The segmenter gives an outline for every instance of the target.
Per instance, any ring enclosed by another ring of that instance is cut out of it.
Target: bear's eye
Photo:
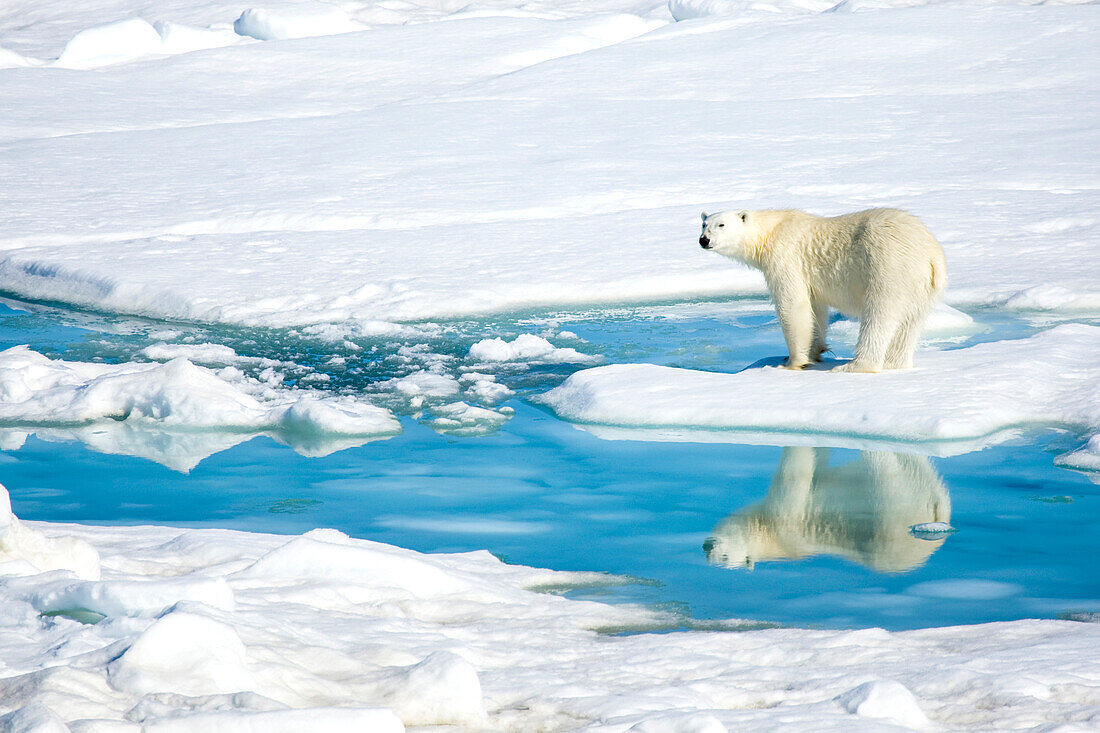
[[[720,228],[725,226],[724,223],[722,223],[718,224],[719,229]]]

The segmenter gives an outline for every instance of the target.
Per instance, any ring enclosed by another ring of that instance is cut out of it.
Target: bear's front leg
[[[777,313],[789,352],[786,369],[799,370],[810,364],[810,351],[814,334],[814,318],[808,291],[797,283],[783,283],[773,288],[773,298],[776,304]]]

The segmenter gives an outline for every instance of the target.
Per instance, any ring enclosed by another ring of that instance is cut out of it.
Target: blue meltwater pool
[[[942,446],[863,446],[863,450],[815,445],[821,438],[790,436],[791,446],[605,439],[558,419],[529,401],[586,364],[501,365],[493,377],[513,394],[495,408],[506,418],[480,430],[447,431],[430,425],[431,404],[383,386],[415,370],[456,371],[471,345],[482,339],[532,333],[608,363],[645,362],[730,372],[785,352],[774,314],[764,301],[744,300],[536,313],[448,323],[420,324],[378,335],[333,339],[330,334],[174,324],[9,301],[0,310],[0,347],[28,344],[49,356],[81,361],[141,360],[144,348],[159,342],[226,345],[251,359],[240,370],[275,370],[279,383],[363,396],[401,415],[403,433],[357,446],[293,444],[262,435],[121,432],[117,427],[0,425],[0,481],[10,490],[14,512],[23,519],[106,524],[162,524],[296,534],[319,526],[422,551],[489,550],[510,562],[567,570],[598,570],[634,578],[626,585],[567,590],[570,594],[657,605],[680,612],[684,626],[704,626],[722,619],[810,626],[910,628],[1033,617],[1077,617],[1100,611],[1100,576],[1095,569],[1100,521],[1100,476],[1057,468],[1052,460],[1080,436],[1025,431],[998,446],[944,457]],[[1050,324],[992,311],[974,313],[974,328],[938,338],[930,347],[948,348],[1029,335]]]

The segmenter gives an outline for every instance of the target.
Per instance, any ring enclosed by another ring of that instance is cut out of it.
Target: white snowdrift
[[[637,364],[612,365],[576,372],[559,387],[538,398],[562,418],[580,423],[641,428],[704,430],[795,432],[903,442],[957,441],[994,442],[998,433],[1025,426],[1067,427],[1087,434],[1100,429],[1100,365],[1094,357],[1100,347],[1100,327],[1068,323],[1026,339],[986,343],[959,350],[917,353],[916,369],[874,374],[848,374],[814,370],[793,372],[773,366],[752,367],[736,374],[722,374]]]
[[[671,618],[631,606],[614,606],[531,592],[530,587],[593,583],[602,577],[505,565],[485,552],[431,556],[321,530],[294,538],[218,530],[30,524],[18,535],[0,534],[0,553],[40,559],[39,564],[0,562],[0,727],[24,730],[231,731],[326,730],[400,731],[405,726],[453,725],[465,729],[627,731],[819,730],[872,731],[888,723],[903,729],[937,726],[953,730],[1096,725],[1094,658],[1100,624],[1028,621],[905,632],[778,629],[743,632],[683,632],[607,637],[590,629],[659,627]],[[59,568],[71,567],[73,545],[95,558],[99,575],[82,580]],[[105,617],[93,625],[69,619],[90,613]],[[0,529],[19,522],[6,511],[0,514]],[[7,492],[0,487],[0,506],[7,507]]]
[[[183,433],[156,457],[173,468],[188,469],[215,449],[223,449],[256,433],[273,433],[294,447],[302,446],[303,452],[323,453],[327,439],[335,438],[334,448],[400,433],[400,424],[388,410],[362,402],[270,387],[230,367],[216,372],[177,357],[164,364],[148,363],[100,364],[52,360],[24,346],[0,351],[0,426],[33,426],[36,430],[53,428],[64,436],[79,437],[98,449],[142,455],[174,431]],[[218,431],[235,435],[188,435],[191,431]],[[80,428],[91,423],[96,429],[87,431]],[[8,444],[22,442],[9,436]]]
[[[337,34],[364,30],[367,26],[353,21],[349,15],[339,7],[320,3],[298,3],[274,8],[252,8],[244,11],[234,23],[234,29],[238,34],[262,40],[289,39]]]
[[[176,23],[159,22],[154,25],[141,18],[131,18],[81,31],[70,40],[54,64],[58,67],[73,69],[89,69],[132,61],[151,55],[170,55],[230,45],[239,42],[240,38],[229,32],[206,29],[192,28]]]

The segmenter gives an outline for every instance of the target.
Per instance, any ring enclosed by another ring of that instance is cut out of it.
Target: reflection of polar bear
[[[800,370],[827,350],[825,335],[829,306],[861,320],[855,359],[838,370],[869,372],[912,366],[912,356],[925,319],[946,283],[946,267],[941,247],[926,227],[915,216],[895,209],[873,209],[836,217],[819,217],[795,210],[736,211],[704,216],[700,246],[762,270],[773,298],[789,352],[787,368]]]
[[[921,564],[942,544],[943,539],[929,541],[911,536],[909,527],[918,523],[950,521],[950,499],[944,486],[926,457],[879,452],[861,452],[859,459],[840,466],[829,467],[829,448],[794,447],[785,449],[767,495],[762,502],[736,512],[718,524],[704,546],[709,561],[729,566],[752,567],[757,560],[795,559],[820,554],[838,555],[881,571],[900,572]]]

